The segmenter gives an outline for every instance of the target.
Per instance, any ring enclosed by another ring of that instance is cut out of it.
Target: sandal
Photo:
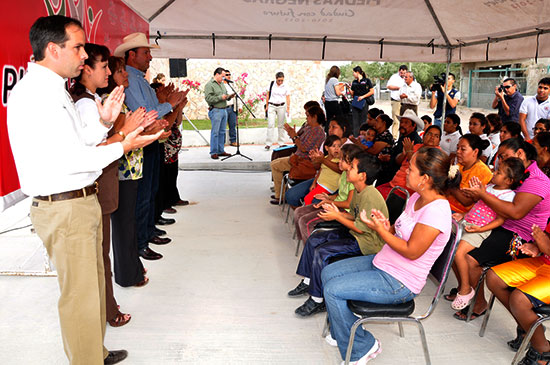
[[[134,285],[134,287],[142,287],[148,284],[149,280],[149,278],[145,276],[144,275],[144,280]]]
[[[454,313],[453,317],[457,319],[462,321],[466,321],[469,307],[469,305],[461,310],[455,313]],[[472,312],[470,319],[473,320],[481,316],[485,315],[487,310],[485,309],[480,313]]]
[[[537,351],[531,346],[530,346],[525,356],[518,364],[519,365],[536,365],[540,364],[539,361],[544,361],[545,364],[548,365],[550,361],[550,352],[546,352],[540,353]]]
[[[458,311],[468,306],[475,295],[475,291],[474,289],[470,287],[470,291],[467,295],[462,295],[458,292],[455,298],[451,304],[451,308]]]
[[[113,327],[119,327],[123,326],[128,323],[131,319],[131,315],[129,314],[125,314],[119,311],[118,311],[114,318],[108,321],[109,325]]]
[[[449,293],[449,294],[444,295],[444,299],[448,301],[453,301],[458,293],[458,289],[456,288],[452,288]]]

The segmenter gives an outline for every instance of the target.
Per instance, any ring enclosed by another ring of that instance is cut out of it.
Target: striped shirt
[[[526,169],[531,174],[520,187],[516,191],[516,198],[518,193],[529,193],[539,196],[543,199],[529,211],[523,218],[516,220],[507,219],[502,226],[502,227],[510,231],[515,232],[523,239],[529,241],[533,241],[531,234],[531,228],[534,223],[540,227],[545,227],[550,216],[550,179],[538,168],[536,161],[532,161],[531,165]]]

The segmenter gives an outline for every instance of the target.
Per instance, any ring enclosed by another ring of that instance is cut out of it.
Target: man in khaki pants
[[[398,116],[401,116],[400,110],[401,104],[400,91],[401,87],[405,85],[404,77],[408,69],[406,65],[401,65],[397,73],[392,75],[388,81],[387,85],[387,89],[391,90],[390,94],[392,110],[392,117],[393,121],[392,128],[392,134],[396,141],[399,137],[399,123]]]
[[[100,117],[97,123],[86,125],[81,119],[65,87],[66,79],[78,76],[88,55],[84,52],[85,34],[79,21],[62,16],[41,17],[31,26],[30,37],[35,63],[29,63],[28,72],[14,88],[8,100],[7,120],[9,136],[22,190],[26,194],[33,197],[31,209],[31,220],[57,270],[60,293],[58,306],[64,349],[71,364],[115,364],[127,357],[126,350],[108,352],[103,345],[106,323],[104,270],[102,256],[102,234],[101,213],[96,194],[97,190],[95,181],[103,168],[126,152],[150,143],[160,136],[160,132],[146,137],[138,135],[143,131],[143,125],[127,135],[116,133],[116,142],[101,146],[121,109],[124,96],[124,87],[115,88],[103,105],[98,105]]]

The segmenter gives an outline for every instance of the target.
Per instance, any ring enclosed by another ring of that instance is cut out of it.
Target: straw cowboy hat
[[[119,57],[124,57],[126,51],[137,48],[142,47],[153,48],[157,49],[161,47],[155,44],[149,44],[148,40],[145,34],[140,32],[136,32],[128,35],[123,38],[123,43],[116,48],[114,52],[114,56]]]
[[[420,118],[418,116],[413,110],[409,109],[406,109],[402,116],[398,116],[399,122],[403,118],[409,119],[410,120],[417,124],[417,129],[423,130],[424,128],[424,121]]]

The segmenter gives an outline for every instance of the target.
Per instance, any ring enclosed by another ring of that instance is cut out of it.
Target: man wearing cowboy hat
[[[126,103],[130,110],[134,111],[140,107],[145,107],[147,111],[156,110],[160,119],[175,110],[180,103],[184,102],[185,96],[182,92],[173,92],[168,95],[165,103],[160,103],[155,92],[144,77],[152,59],[151,49],[158,49],[159,45],[149,44],[145,33],[136,32],[124,37],[123,42],[115,50],[114,55],[118,57],[124,57],[128,74],[129,87],[125,89],[126,97]],[[136,211],[137,235],[139,255],[143,258],[149,260],[158,260],[163,256],[149,248],[149,242],[157,244],[166,244],[170,242],[170,238],[160,238],[155,225],[155,197],[159,184],[160,152],[159,143],[155,142],[144,149],[143,176],[139,181],[138,188]],[[166,224],[175,224],[175,220],[163,220]]]
[[[391,155],[380,155],[379,157],[382,161],[386,160],[388,163],[388,168],[379,173],[377,186],[384,183],[388,182],[392,179],[399,168],[403,160],[396,157],[403,152],[403,139],[408,138],[415,145],[423,142],[421,138],[416,131],[424,128],[424,122],[417,116],[415,112],[409,109],[405,111],[402,115],[397,117],[399,121],[399,129],[400,137],[392,148]]]

